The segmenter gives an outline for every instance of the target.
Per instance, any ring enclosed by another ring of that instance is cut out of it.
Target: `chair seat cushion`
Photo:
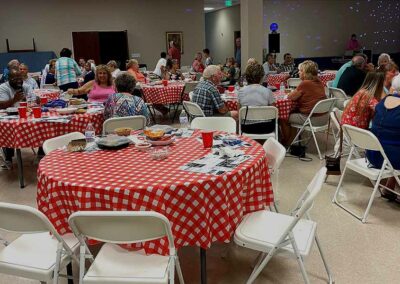
[[[106,243],[104,244],[84,278],[84,283],[164,283],[168,283],[168,270],[169,256],[164,256],[155,254],[147,256],[143,250],[137,251],[130,251],[113,244]]]
[[[239,245],[259,251],[267,252],[273,247],[290,224],[294,219],[294,217],[269,211],[265,210],[254,212],[245,216],[235,233],[235,242]],[[305,256],[308,255],[313,243],[316,227],[316,223],[309,220],[301,219],[296,225],[293,230],[294,237],[299,250],[300,254]],[[281,249],[293,253],[293,249],[291,244],[288,244]]]
[[[2,248],[0,251],[0,272],[13,275],[39,280],[51,279],[53,274],[53,270],[55,266],[58,240],[46,232],[45,233],[25,234],[22,235],[7,246]],[[63,237],[68,246],[74,251],[79,247],[79,242],[72,234],[68,234]],[[61,261],[61,265],[68,258],[65,254]]]
[[[346,165],[348,168],[356,172],[373,180],[377,180],[379,175],[380,169],[372,168],[366,158],[361,158],[357,159],[354,159],[347,162]],[[393,176],[393,174],[390,170],[385,170],[383,173],[382,178],[385,178]]]

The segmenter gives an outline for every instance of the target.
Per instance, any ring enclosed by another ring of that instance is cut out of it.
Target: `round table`
[[[61,150],[54,151],[44,157],[39,164],[37,201],[38,207],[49,219],[59,233],[64,234],[71,231],[68,225],[68,217],[74,212],[82,210],[151,210],[164,214],[171,222],[176,247],[195,246],[205,249],[210,247],[212,242],[218,241],[225,242],[229,241],[244,214],[263,209],[273,202],[273,197],[268,169],[268,163],[262,146],[247,137],[241,138],[253,145],[242,150],[253,157],[241,164],[231,172],[218,176],[208,174],[183,171],[178,168],[210,153],[210,149],[204,149],[201,141],[195,139],[200,134],[196,131],[192,137],[179,139],[170,147],[171,153],[167,159],[160,161],[153,161],[147,152],[140,152],[133,146],[116,151],[104,151],[71,153]],[[166,238],[141,244],[147,253],[168,254],[168,244]]]
[[[266,76],[265,81],[267,82],[268,86],[275,86],[280,84],[283,83],[285,84],[285,88],[286,86],[286,82],[287,80],[290,76],[288,72],[281,72],[283,73],[275,74],[270,74]]]
[[[148,103],[164,105],[169,104],[174,104],[181,103],[183,98],[183,92],[185,84],[179,83],[171,83],[167,86],[159,85],[149,86],[151,85],[142,85],[143,94],[144,96],[144,100]]]
[[[60,98],[60,92],[55,90],[43,89],[34,89],[33,92],[36,96],[41,97],[46,97],[49,101],[56,100]]]

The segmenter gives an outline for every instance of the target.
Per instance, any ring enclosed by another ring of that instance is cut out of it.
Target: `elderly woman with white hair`
[[[203,111],[206,116],[222,115],[226,116],[230,116],[230,112],[221,98],[220,94],[217,87],[221,82],[222,76],[222,72],[218,66],[214,65],[209,65],[211,66],[206,67],[203,73],[204,80],[199,82],[193,92],[192,101],[197,104]]]
[[[129,73],[135,78],[136,82],[145,83],[145,77],[139,70],[139,64],[137,60],[135,59],[130,59],[126,64],[126,68],[128,73]]]
[[[378,57],[377,68],[384,68],[384,66],[386,66],[391,60],[391,59],[390,55],[386,53],[383,53]]]

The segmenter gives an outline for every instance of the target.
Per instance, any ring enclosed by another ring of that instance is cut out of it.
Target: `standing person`
[[[337,88],[342,89],[346,95],[352,97],[360,88],[364,81],[366,76],[366,72],[364,71],[366,62],[364,58],[360,56],[355,58],[352,62],[352,66],[347,68],[343,73],[339,81],[338,80]]]
[[[181,64],[181,51],[176,47],[176,43],[174,41],[170,41],[169,46],[170,44],[170,48],[168,50],[168,54],[171,60],[172,59],[176,59],[178,62],[179,67]]]
[[[20,62],[16,59],[12,59],[14,60],[9,61],[6,68],[3,71],[3,75],[1,79],[1,83],[8,81],[8,73],[9,75],[10,70],[15,69],[15,70],[19,70],[19,68]]]
[[[202,50],[204,51],[203,52],[205,60],[205,67],[209,67],[208,66],[213,64],[213,61],[211,57],[210,56],[210,52],[208,48],[206,48]]]
[[[79,86],[77,81],[77,77],[81,75],[81,71],[80,68],[74,59],[71,58],[72,54],[71,50],[67,48],[63,48],[60,53],[60,58],[56,62],[56,67],[55,65],[56,73],[56,77],[57,83],[60,89],[65,92],[70,88],[78,88]]]
[[[39,87],[35,79],[34,79],[28,75],[29,69],[29,67],[25,64],[23,63],[19,65],[19,70],[23,78],[24,82],[25,85],[29,86],[29,87],[31,90],[36,89],[40,88]]]
[[[196,53],[195,58],[192,64],[192,70],[195,72],[201,73],[203,72],[205,68],[202,62],[202,54],[203,53],[200,52]]]
[[[241,64],[241,38],[239,37],[237,38],[236,38],[235,42],[236,46],[235,57],[234,57],[238,67],[240,68]]]
[[[350,39],[349,40],[346,45],[346,50],[357,51],[361,50],[362,48],[361,43],[357,40],[357,36],[356,34],[352,34]]]
[[[167,56],[166,52],[161,52],[160,57],[153,72],[155,74],[160,77],[162,77],[162,75],[165,70],[164,70],[166,66],[167,62],[166,58]]]
[[[291,54],[289,53],[285,53],[283,57],[284,61],[283,64],[280,65],[278,69],[279,72],[291,72],[293,71],[295,67],[294,60]]]

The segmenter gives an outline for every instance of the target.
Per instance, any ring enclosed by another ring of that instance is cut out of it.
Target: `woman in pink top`
[[[69,89],[68,92],[69,94],[76,95],[88,94],[88,102],[96,102],[103,103],[108,100],[109,95],[116,93],[114,87],[112,84],[112,76],[108,66],[104,65],[98,65],[96,68],[95,80],[90,81],[81,87],[77,89]]]

